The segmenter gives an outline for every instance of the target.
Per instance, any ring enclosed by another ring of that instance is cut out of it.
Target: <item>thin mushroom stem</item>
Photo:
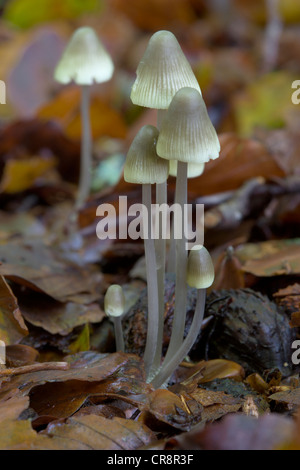
[[[178,203],[181,208],[181,237],[176,240],[176,274],[175,297],[175,304],[172,331],[170,341],[165,360],[168,362],[177,351],[178,349],[178,345],[182,343],[184,335],[186,312],[186,308],[187,286],[186,282],[187,260],[187,256],[185,234],[185,209],[187,202],[187,163],[178,161],[178,171],[176,185],[178,199]]]
[[[163,238],[162,233],[162,224],[165,222],[161,220],[157,220],[159,227],[159,236],[155,243],[157,267],[158,294],[159,308],[159,323],[157,339],[157,346],[152,369],[155,372],[160,366],[162,354],[163,333],[164,323],[164,314],[165,306],[164,302],[165,280],[166,252],[166,239]],[[156,204],[159,206],[167,204],[167,180],[164,183],[156,184]],[[160,130],[166,110],[158,110],[157,115],[157,128]]]
[[[142,197],[144,206],[147,210],[148,223],[147,224],[147,233],[144,233],[144,239],[145,253],[147,277],[148,309],[148,322],[146,344],[144,359],[146,374],[148,375],[152,366],[156,352],[158,331],[159,327],[159,315],[158,294],[157,271],[155,248],[154,241],[151,236],[152,217],[151,210],[151,205],[152,201],[151,196],[151,184],[143,184],[142,189],[143,196]]]
[[[171,225],[170,242],[169,252],[167,269],[168,273],[175,273],[176,267],[176,244],[174,234],[174,222],[175,224],[174,217],[173,217]],[[178,204],[179,203],[178,198],[178,185],[176,185],[175,191],[174,204]]]
[[[76,209],[79,210],[87,199],[90,193],[91,181],[92,155],[92,139],[90,117],[90,85],[83,85],[81,92],[81,109],[82,129],[81,152],[80,175],[79,187],[76,202]]]
[[[113,317],[114,328],[115,332],[116,350],[116,351],[120,351],[124,352],[125,351],[123,334],[122,323],[122,317],[120,316],[118,317]]]
[[[152,385],[156,388],[162,387],[166,384],[172,373],[176,369],[186,356],[195,342],[200,331],[203,320],[205,309],[206,289],[199,289],[197,293],[197,302],[195,311],[192,323],[189,331],[184,341],[176,352],[167,362],[165,361],[160,371],[152,381]]]

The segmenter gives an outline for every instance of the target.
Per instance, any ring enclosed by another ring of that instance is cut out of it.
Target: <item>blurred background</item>
[[[80,222],[87,226],[95,213],[95,207],[103,196],[120,181],[116,191],[120,194],[130,190],[121,180],[123,163],[128,148],[138,129],[143,125],[156,123],[156,111],[132,105],[129,92],[135,79],[135,71],[152,34],[161,29],[167,29],[175,34],[197,77],[212,120],[219,134],[222,147],[221,158],[208,164],[204,175],[190,182],[189,190],[191,199],[217,193],[236,190],[251,178],[282,178],[299,175],[299,106],[292,103],[292,83],[300,77],[300,0],[86,0],[41,0],[37,3],[33,0],[0,0],[0,79],[6,83],[6,104],[0,105],[0,202],[3,209],[30,208],[39,203],[51,205],[72,199],[78,177],[81,129],[79,110],[80,92],[76,85],[62,86],[53,80],[53,71],[69,38],[76,28],[86,24],[94,28],[112,56],[115,66],[115,72],[112,81],[93,87],[91,113],[94,144],[94,160],[93,187],[96,203]]]

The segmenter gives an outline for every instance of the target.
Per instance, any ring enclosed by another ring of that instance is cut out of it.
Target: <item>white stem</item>
[[[155,221],[159,224],[159,237],[156,241],[155,244],[157,267],[158,294],[159,308],[159,322],[157,340],[157,346],[152,369],[154,373],[157,371],[160,366],[162,354],[164,319],[165,306],[164,302],[165,282],[166,252],[166,240],[162,236],[162,225],[160,220]],[[167,180],[163,183],[156,185],[156,204],[160,205],[167,204]],[[157,127],[160,132],[163,120],[167,111],[163,109],[157,111]]]
[[[152,382],[152,385],[157,388],[164,386],[172,374],[183,360],[186,356],[192,347],[195,342],[200,331],[203,320],[205,309],[206,289],[199,289],[197,293],[197,302],[195,311],[192,323],[188,334],[184,341],[173,356],[166,362],[166,359],[160,371],[156,376]]]
[[[280,37],[282,33],[283,26],[282,19],[280,15],[279,6],[279,0],[265,0],[266,4],[267,16],[267,24],[264,43],[264,72],[269,72],[276,66],[278,55]]]
[[[183,341],[186,315],[187,291],[186,277],[187,271],[187,252],[186,248],[184,215],[187,202],[187,163],[178,161],[178,170],[177,175],[176,188],[178,199],[178,203],[181,207],[182,213],[181,222],[181,238],[176,239],[176,274],[175,297],[175,304],[172,331],[169,345],[165,360],[168,362],[177,351],[179,346]]]
[[[151,236],[151,228],[152,222],[151,205],[152,201],[151,196],[151,184],[143,184],[142,188],[143,196],[143,204],[146,208],[148,213],[148,233],[144,235],[145,257],[146,261],[147,279],[148,303],[148,322],[146,344],[144,359],[146,374],[148,375],[152,366],[156,352],[159,323],[158,287],[157,278],[157,270],[155,248],[154,241]]]
[[[120,351],[124,352],[125,351],[124,342],[123,332],[122,325],[122,321],[121,317],[114,317],[113,320],[114,324],[115,336],[116,347],[116,351]]]
[[[76,202],[76,209],[79,210],[83,205],[88,198],[90,192],[91,182],[92,158],[92,139],[90,119],[90,86],[82,86],[81,103],[82,134],[81,145],[81,153],[80,176],[79,187]]]
[[[165,277],[166,255],[166,240],[162,236],[162,227],[163,221],[158,220],[155,222],[159,223],[159,237],[156,241],[155,245],[156,251],[157,273],[158,290],[159,310],[159,322],[156,353],[153,364],[153,370],[156,371],[160,366],[162,354],[163,335],[164,323],[164,317],[165,305],[164,301],[165,285]],[[158,205],[167,204],[167,182],[160,184],[156,184],[156,202]]]

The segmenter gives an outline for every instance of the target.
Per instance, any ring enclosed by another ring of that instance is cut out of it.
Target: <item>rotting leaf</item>
[[[283,177],[284,173],[277,163],[275,159],[267,149],[265,145],[256,140],[238,138],[234,133],[226,133],[219,136],[221,151],[219,158],[206,164],[204,173],[200,177],[189,180],[189,195],[195,197],[202,195],[209,195],[237,189],[244,183],[250,179],[260,177],[268,179],[272,177]]]
[[[294,239],[290,240],[268,241],[255,244],[251,243],[241,246],[236,250],[236,254],[243,263],[243,271],[254,275],[258,277],[267,277],[283,275],[291,275],[300,273],[300,239]]]
[[[20,341],[22,338],[28,334],[28,331],[19,308],[16,297],[14,295],[11,289],[5,280],[3,276],[0,276],[0,338],[7,345],[13,344]]]
[[[103,417],[94,415],[81,416],[69,418],[65,423],[51,423],[47,429],[47,434],[52,437],[57,437],[78,442],[85,445],[92,450],[136,450],[146,445],[156,439],[151,430],[144,425],[134,421],[120,418],[107,419]]]
[[[73,302],[87,304],[99,299],[99,293],[101,284],[102,276],[99,271],[84,268],[70,261],[65,261],[60,258],[61,253],[57,250],[51,249],[39,241],[24,240],[22,244],[18,242],[11,242],[4,245],[0,245],[0,260],[3,264],[0,267],[0,274],[20,284],[48,295],[59,302]]]

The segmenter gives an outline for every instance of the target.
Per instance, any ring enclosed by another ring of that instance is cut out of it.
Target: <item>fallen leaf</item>
[[[205,165],[204,174],[196,178],[189,180],[189,194],[192,199],[201,195],[209,195],[232,190],[240,188],[242,184],[250,179],[260,177],[268,179],[276,176],[283,177],[284,173],[277,163],[275,159],[267,149],[265,145],[256,140],[246,139],[241,138],[232,133],[227,133],[219,135],[221,149],[220,158],[209,162]]]
[[[237,248],[236,253],[243,264],[243,271],[259,277],[267,277],[283,275],[291,275],[300,273],[300,240],[298,239],[289,240],[269,241],[253,244],[247,244]]]
[[[0,183],[0,193],[13,194],[24,191],[32,187],[36,183],[39,178],[43,176],[56,165],[56,160],[50,157],[46,159],[41,157],[29,157],[23,160],[17,160],[9,159],[6,163]]]
[[[100,416],[90,415],[70,418],[64,423],[59,422],[50,424],[47,429],[47,435],[53,437],[53,436],[77,442],[86,446],[91,450],[136,450],[152,442],[155,438],[154,434],[144,425],[134,421],[120,418],[114,418],[110,420]]]
[[[13,344],[18,342],[28,334],[28,330],[25,324],[21,313],[18,306],[17,300],[13,293],[11,289],[5,280],[3,276],[0,276],[0,339],[7,345]]]
[[[81,140],[82,129],[80,113],[80,106],[81,94],[79,88],[70,86],[60,92],[53,100],[42,107],[38,112],[38,117],[43,120],[53,120],[59,122],[64,131],[69,138],[77,140]],[[100,97],[94,96],[91,100],[90,112],[91,126],[91,131],[94,139],[104,136],[123,139],[126,137],[127,129],[126,125],[120,113],[107,103]]]

